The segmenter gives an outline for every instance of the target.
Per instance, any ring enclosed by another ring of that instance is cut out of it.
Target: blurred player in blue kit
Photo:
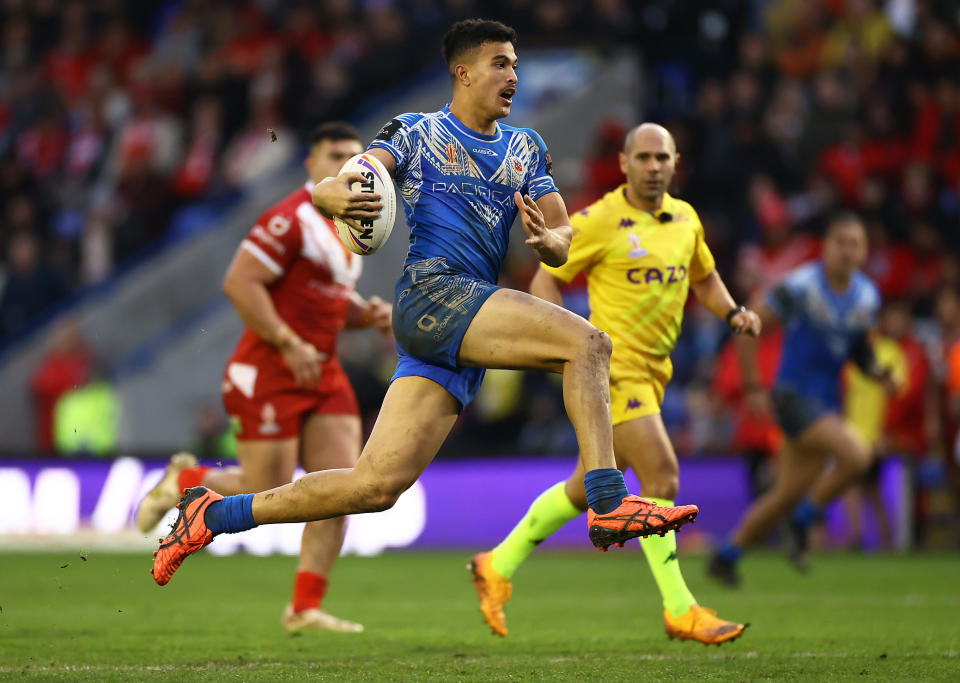
[[[223,497],[200,486],[189,490],[180,505],[180,515],[170,535],[161,541],[152,571],[156,582],[166,584],[186,556],[208,544],[216,534],[242,531],[261,524],[308,521],[390,508],[431,462],[462,410],[475,396],[487,367],[562,372],[565,407],[579,439],[591,541],[600,548],[652,533],[664,533],[696,518],[696,506],[663,507],[628,493],[613,453],[609,383],[610,337],[579,316],[523,292],[495,286],[507,248],[510,227],[519,213],[528,245],[545,265],[560,266],[566,261],[572,233],[565,206],[552,178],[549,150],[536,131],[497,123],[509,114],[517,84],[516,31],[498,22],[474,19],[456,23],[443,38],[443,50],[453,84],[453,102],[436,113],[400,115],[385,124],[369,148],[397,181],[410,227],[410,247],[396,291],[393,320],[400,360],[372,433],[355,468],[310,473],[293,484],[254,494]],[[359,174],[345,173],[316,184],[312,201],[324,215],[341,217],[356,229],[360,220],[378,217],[381,197],[352,191],[350,183],[363,181]]]
[[[731,537],[711,558],[707,572],[731,586],[739,583],[737,564],[745,549],[763,540],[776,524],[796,507],[793,522],[802,531],[818,518],[824,506],[857,481],[870,464],[869,447],[841,416],[840,374],[847,361],[854,361],[867,376],[882,382],[891,394],[896,390],[888,369],[880,368],[873,351],[872,338],[881,299],[875,284],[859,270],[867,256],[867,236],[861,220],[853,214],[839,214],[830,221],[825,236],[822,260],[803,265],[788,274],[756,309],[766,330],[778,320],[786,327],[780,366],[770,399],[772,409],[787,438],[778,456],[778,471],[775,486],[754,502]],[[766,410],[768,400],[761,383],[756,358],[756,338],[737,337],[747,395],[757,412]],[[834,468],[824,472],[825,463],[832,455]]]

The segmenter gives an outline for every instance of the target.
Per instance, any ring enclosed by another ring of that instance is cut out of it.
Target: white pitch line
[[[281,662],[250,662],[242,664],[211,662],[203,665],[97,665],[81,664],[57,666],[0,666],[0,673],[39,672],[83,672],[87,671],[138,672],[148,671],[159,672],[221,670],[225,669],[244,670],[263,668],[277,668],[290,664]],[[871,653],[829,652],[807,652],[783,653],[748,651],[741,653],[715,653],[699,655],[690,653],[682,655],[650,654],[638,653],[630,656],[641,661],[686,661],[699,659],[722,660],[772,658],[785,659],[824,659],[877,658]],[[936,652],[919,652],[892,655],[888,660],[902,660],[940,658],[955,659],[960,657],[960,651],[951,650]],[[587,657],[560,657],[547,659],[548,663],[560,663],[589,660],[595,658]],[[463,664],[490,662],[488,658],[466,658],[458,661]]]

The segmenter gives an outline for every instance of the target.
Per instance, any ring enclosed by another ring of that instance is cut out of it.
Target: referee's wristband
[[[729,311],[725,316],[725,320],[728,326],[732,326],[732,318],[736,315],[747,311],[746,307],[742,305],[738,305]]]

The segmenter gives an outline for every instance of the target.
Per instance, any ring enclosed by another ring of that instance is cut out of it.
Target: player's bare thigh
[[[305,419],[301,432],[300,462],[305,471],[310,472],[329,469],[354,467],[360,455],[361,443],[361,422],[358,416],[349,414],[341,415],[318,414],[314,412]]]
[[[244,487],[247,492],[259,492],[289,483],[292,479],[297,462],[299,450],[299,437],[292,437],[287,439],[238,441],[237,455],[242,469]]]
[[[678,476],[678,466],[677,457],[662,420],[662,416],[658,413],[619,423],[613,427],[614,448],[618,467],[622,470],[633,469],[641,483],[641,495],[672,499],[676,495]],[[583,482],[584,470],[582,461],[578,461],[577,468],[568,480],[566,486],[567,495],[578,508],[586,510],[587,505]]]
[[[609,350],[609,338],[583,318],[560,307],[520,291],[509,289],[499,289],[486,300],[471,322],[460,346],[459,360],[462,365],[491,368],[530,369],[562,372],[564,364],[576,353]]]
[[[866,444],[840,415],[829,413],[819,418],[794,441],[795,448],[809,455],[832,456],[840,463],[865,466],[870,461],[870,453]]]

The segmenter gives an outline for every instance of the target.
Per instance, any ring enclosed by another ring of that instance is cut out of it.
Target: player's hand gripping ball
[[[354,253],[365,255],[375,252],[384,244],[391,234],[396,216],[396,196],[392,179],[384,165],[375,157],[368,153],[362,153],[350,158],[341,169],[341,174],[353,173],[363,177],[363,182],[352,182],[350,188],[354,193],[379,195],[382,207],[378,218],[356,218],[351,220],[358,227],[353,227],[340,217],[334,218],[339,237],[343,244]]]

